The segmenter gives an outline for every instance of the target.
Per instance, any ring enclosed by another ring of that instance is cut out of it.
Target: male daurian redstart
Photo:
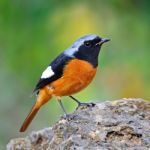
[[[45,69],[41,76],[41,77],[36,86],[33,92],[37,92],[37,99],[35,103],[30,112],[26,118],[21,128],[20,127],[20,132],[24,132],[27,128],[40,108],[54,96],[55,96],[65,113],[66,113],[64,108],[61,102],[61,97],[64,96],[68,96],[74,100],[80,105],[81,103],[71,95],[76,93],[87,87],[92,80],[96,73],[97,68],[98,64],[98,57],[102,44],[109,41],[109,39],[105,39],[93,34],[89,35],[87,35],[80,38],[67,49],[63,52],[51,62],[49,66]]]

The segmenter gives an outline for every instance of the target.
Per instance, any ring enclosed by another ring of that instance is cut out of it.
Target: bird
[[[65,114],[67,114],[63,105],[61,101],[61,97],[66,96],[68,96],[78,103],[78,105],[84,104],[72,96],[74,94],[79,92],[85,88],[90,84],[94,77],[96,73],[98,65],[98,58],[101,48],[102,44],[107,42],[111,39],[103,38],[95,34],[90,34],[83,36],[75,41],[72,45],[55,58],[48,66],[43,72],[33,91],[37,93],[37,97],[36,101],[31,110],[24,121],[20,129],[20,132],[24,132],[27,128],[41,107],[46,103],[53,97],[55,97],[58,101]]]

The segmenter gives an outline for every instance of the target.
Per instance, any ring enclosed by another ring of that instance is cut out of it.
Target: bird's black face
[[[88,61],[89,62],[95,67],[98,65],[98,57],[102,44],[109,41],[109,39],[105,39],[101,38],[98,36],[97,36],[93,39],[87,40],[83,41],[83,42],[76,53],[74,55],[76,58]]]

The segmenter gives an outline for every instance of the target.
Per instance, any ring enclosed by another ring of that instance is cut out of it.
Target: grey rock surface
[[[139,99],[129,98],[131,99],[124,99],[126,98],[120,100],[109,102],[98,103],[94,106],[82,106],[77,109],[74,113],[70,114],[69,118],[62,118],[55,124],[51,127],[43,129],[39,131],[30,133],[27,137],[21,138],[11,139],[7,146],[7,150],[85,150],[145,150],[150,150],[150,102]]]

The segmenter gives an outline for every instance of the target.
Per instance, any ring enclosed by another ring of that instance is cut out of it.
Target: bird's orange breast
[[[53,95],[58,96],[68,96],[72,94],[74,94],[80,91],[86,87],[92,80],[96,73],[96,68],[94,68],[91,64],[86,61],[75,59],[73,59],[66,65],[63,72],[63,76],[59,79],[51,83],[49,86],[52,86],[52,91]]]

